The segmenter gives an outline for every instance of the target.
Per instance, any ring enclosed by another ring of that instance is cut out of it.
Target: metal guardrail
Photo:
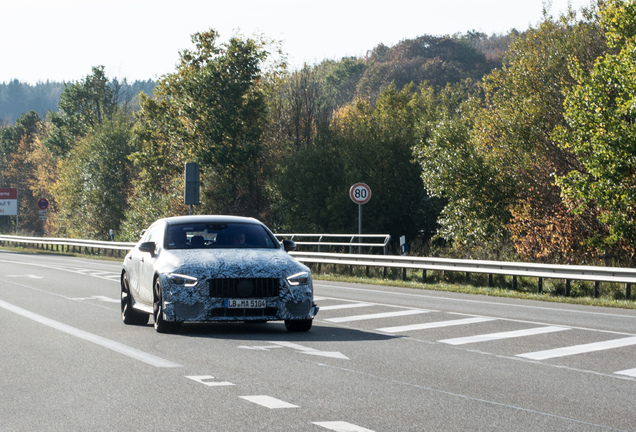
[[[299,246],[316,246],[319,253],[321,251],[322,246],[342,248],[348,247],[350,253],[353,253],[353,248],[356,247],[360,250],[360,248],[382,248],[383,254],[387,255],[387,247],[391,237],[387,234],[274,234],[281,241],[283,238],[293,240]],[[308,241],[310,239],[316,239],[318,240]],[[365,242],[365,240],[370,240],[370,242]]]
[[[454,259],[389,255],[353,254],[294,251],[289,253],[299,261],[308,264],[326,264],[352,266],[394,268],[402,269],[404,274],[407,269],[423,270],[422,279],[426,281],[426,271],[443,271],[485,274],[489,275],[489,285],[492,285],[492,275],[505,275],[515,277],[530,277],[538,279],[538,289],[541,293],[543,279],[560,279],[566,281],[566,295],[569,295],[569,284],[571,280],[591,281],[595,282],[595,295],[598,296],[598,282],[626,283],[627,298],[631,298],[631,285],[636,283],[636,268],[564,265],[529,263]],[[136,243],[54,238],[29,237],[0,235],[0,244],[13,243],[30,244],[37,248],[48,250],[81,252],[101,255],[101,251],[117,251],[119,256],[133,247]],[[299,234],[278,234],[277,237],[302,236]],[[307,243],[314,245],[319,242],[297,242],[298,246]],[[339,235],[321,235],[326,238]],[[517,279],[513,279],[513,289],[516,282]],[[339,244],[339,242],[327,242]]]
[[[102,241],[74,239],[35,237],[31,237],[4,235],[0,235],[0,245],[7,243],[16,243],[30,245],[38,249],[67,252],[85,253],[101,255],[103,250],[105,255],[108,250],[113,257],[115,250],[120,257],[123,253],[128,251],[137,243],[131,242],[124,242]]]
[[[403,270],[403,279],[406,269],[415,269],[422,270],[422,281],[426,282],[426,271],[443,271],[485,274],[489,275],[488,286],[493,286],[492,275],[504,275],[513,277],[513,289],[516,289],[516,277],[532,277],[538,279],[538,293],[543,292],[543,279],[560,279],[566,282],[565,296],[569,296],[571,280],[591,281],[595,282],[595,297],[599,296],[599,282],[625,283],[626,298],[631,298],[631,285],[636,283],[636,269],[630,268],[567,265],[471,260],[419,257],[340,254],[331,254],[295,251],[290,253],[298,260],[307,264],[328,264],[372,267],[399,268]]]
[[[563,265],[528,263],[453,259],[420,257],[364,255],[336,254],[330,254],[294,251],[290,253],[298,260],[305,263],[314,263],[397,268],[491,274],[545,278],[579,280],[636,284],[636,269],[630,268]]]

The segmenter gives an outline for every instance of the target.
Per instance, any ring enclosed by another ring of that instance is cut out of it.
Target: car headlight
[[[303,285],[308,283],[310,278],[309,272],[300,272],[287,277],[287,282],[292,286]]]
[[[194,287],[198,283],[198,279],[195,277],[187,275],[184,275],[172,273],[168,275],[171,282],[177,285],[182,285],[186,287]]]

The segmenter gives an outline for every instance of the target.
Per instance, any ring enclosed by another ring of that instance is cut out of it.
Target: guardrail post
[[[565,291],[565,296],[568,297],[570,296],[571,288],[571,280],[567,279],[569,280],[566,280]]]
[[[488,276],[488,287],[492,287],[493,285],[493,276],[494,275],[490,274]]]
[[[516,291],[518,286],[517,280],[517,276],[515,275],[513,275],[512,278],[512,290]]]
[[[600,296],[600,283],[599,281],[595,281],[594,288],[594,296],[595,298],[599,298]]]
[[[422,283],[425,284],[426,284],[427,277],[427,273],[426,269],[423,269],[422,272]]]
[[[406,280],[406,276],[407,270],[406,268],[402,268],[402,281],[405,281]]]
[[[538,293],[541,294],[543,293],[543,278],[541,277],[539,277],[537,283]]]
[[[631,285],[630,283],[626,283],[625,286],[626,294],[626,298],[628,301],[631,297]]]

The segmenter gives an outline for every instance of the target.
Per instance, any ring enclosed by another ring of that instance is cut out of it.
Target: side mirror
[[[155,242],[151,241],[147,242],[144,242],[139,245],[139,250],[142,252],[148,252],[152,254],[154,254],[156,247],[156,246]]]
[[[296,244],[294,241],[285,239],[285,240],[282,241],[284,250],[288,252],[293,251],[296,249]]]

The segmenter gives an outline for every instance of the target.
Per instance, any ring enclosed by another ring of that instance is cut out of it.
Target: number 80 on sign
[[[350,187],[349,195],[352,201],[357,204],[366,204],[370,200],[371,196],[371,190],[369,186],[364,183],[357,183]]]

